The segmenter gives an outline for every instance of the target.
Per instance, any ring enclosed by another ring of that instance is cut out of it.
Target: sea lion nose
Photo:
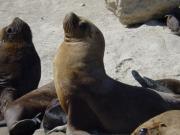
[[[68,21],[73,22],[73,24],[76,23],[78,23],[79,19],[79,18],[75,13],[71,12],[67,14],[66,13],[65,20]]]
[[[76,14],[73,12],[71,12],[67,14],[66,17],[71,18],[78,18]]]
[[[6,30],[7,33],[10,34],[14,33],[14,29],[11,27],[7,27]]]

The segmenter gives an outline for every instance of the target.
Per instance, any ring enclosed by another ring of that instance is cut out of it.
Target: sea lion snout
[[[75,35],[74,31],[77,29],[78,25],[80,19],[79,18],[75,13],[71,12],[67,14],[64,19],[63,24],[64,32],[66,33],[66,37],[68,34],[68,36],[72,36],[73,35],[74,36]]]
[[[66,15],[64,19],[64,25],[66,25],[68,23],[73,24],[71,25],[76,26],[78,24],[79,20],[79,18],[75,13],[71,12],[67,14]]]

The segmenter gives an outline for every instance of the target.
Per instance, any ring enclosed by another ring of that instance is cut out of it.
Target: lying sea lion
[[[6,120],[10,135],[32,135],[35,130],[35,129],[39,128],[42,119],[45,111],[47,107],[51,102],[54,98],[57,98],[56,92],[55,91],[54,82],[51,82],[47,84],[35,90],[34,90],[19,98],[13,102],[9,103],[9,104],[4,114],[5,121]]]
[[[172,93],[176,94],[180,94],[180,81],[175,79],[167,79],[153,80],[147,77],[141,77],[139,73],[135,70],[132,70],[132,74],[135,79],[136,80],[140,83],[142,87],[153,89],[158,91]]]
[[[25,94],[34,89],[38,86],[40,79],[41,74],[41,70],[40,59],[36,51],[32,41],[32,34],[29,25],[25,22],[19,18],[16,17],[12,22],[11,24],[1,29],[0,34],[0,98],[0,120],[3,120],[4,110],[5,110],[8,103],[20,97]]]
[[[54,61],[54,79],[56,91],[62,108],[66,113],[68,118],[66,134],[69,135],[87,135],[91,134],[91,131],[96,131],[110,133],[131,133],[137,126],[156,115],[171,109],[180,109],[180,99],[176,98],[176,96],[172,94],[163,93],[140,87],[132,86],[122,83],[111,78],[106,74],[103,61],[105,45],[104,37],[100,30],[92,23],[82,17],[80,17],[73,13],[68,13],[63,22],[63,26],[65,35],[64,40],[57,52]]]
[[[172,111],[168,111],[161,114],[152,118],[141,125],[130,135],[179,135],[180,133],[180,110],[170,110]]]

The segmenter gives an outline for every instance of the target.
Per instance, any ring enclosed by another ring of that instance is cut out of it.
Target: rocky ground
[[[27,0],[10,0],[8,1],[0,0],[0,28],[10,23],[14,17],[18,16],[27,22],[31,27],[33,34],[33,40],[36,48],[41,58],[42,70],[42,75],[40,85],[42,85],[53,79],[52,72],[52,61],[57,48],[63,40],[64,34],[63,36],[62,22],[66,13],[72,11],[89,19],[97,25],[103,33],[106,41],[106,47],[104,61],[107,74],[120,81],[133,85],[137,85],[136,81],[132,77],[131,72],[132,68],[137,70],[144,75],[155,79],[166,78],[171,78],[180,79],[180,65],[179,61],[180,57],[180,37],[173,35],[167,27],[160,23],[154,20],[140,26],[131,28],[127,28],[121,24],[111,11],[107,10],[104,0],[49,0],[45,1]],[[6,128],[0,128],[0,135],[8,135]],[[43,133],[41,132],[35,135],[43,135]]]

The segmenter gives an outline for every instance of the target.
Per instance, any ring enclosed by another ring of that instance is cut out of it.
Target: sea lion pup
[[[92,131],[96,131],[110,133],[130,133],[140,124],[154,116],[171,109],[180,109],[180,99],[177,99],[170,94],[158,92],[140,87],[132,86],[119,82],[109,77],[105,72],[103,60],[105,45],[104,37],[100,30],[91,22],[73,13],[68,13],[65,18],[63,24],[65,36],[63,42],[58,50],[54,60],[54,78],[55,86],[59,101],[61,106],[67,115],[68,118],[66,134],[69,135],[89,135]]]
[[[40,59],[36,51],[32,41],[32,34],[29,25],[25,22],[19,18],[16,17],[12,22],[11,24],[1,29],[0,34],[0,98],[0,118],[2,121],[4,111],[8,103],[18,98],[32,90],[37,88],[40,78],[41,74],[41,70]]]
[[[130,135],[179,135],[180,131],[180,110],[170,110],[172,111],[168,111],[161,114],[152,118],[141,125]]]
[[[51,102],[54,98],[57,98],[56,92],[55,91],[54,82],[51,82],[37,89],[30,92],[14,101],[10,103],[9,104],[4,114],[5,120],[6,120],[10,135],[32,135],[35,130],[35,129],[39,128],[42,118],[47,107]]]
[[[153,89],[158,91],[172,93],[176,94],[180,94],[180,82],[179,80],[171,79],[167,79],[153,80],[147,77],[141,77],[141,76],[136,70],[132,70],[132,74],[136,81],[138,81],[141,86],[147,88]]]
[[[49,131],[55,128],[55,127],[65,125],[67,122],[66,114],[63,111],[59,103],[59,100],[58,99],[54,99],[51,103],[47,108],[44,115],[42,122],[42,125],[46,134],[51,132]]]

